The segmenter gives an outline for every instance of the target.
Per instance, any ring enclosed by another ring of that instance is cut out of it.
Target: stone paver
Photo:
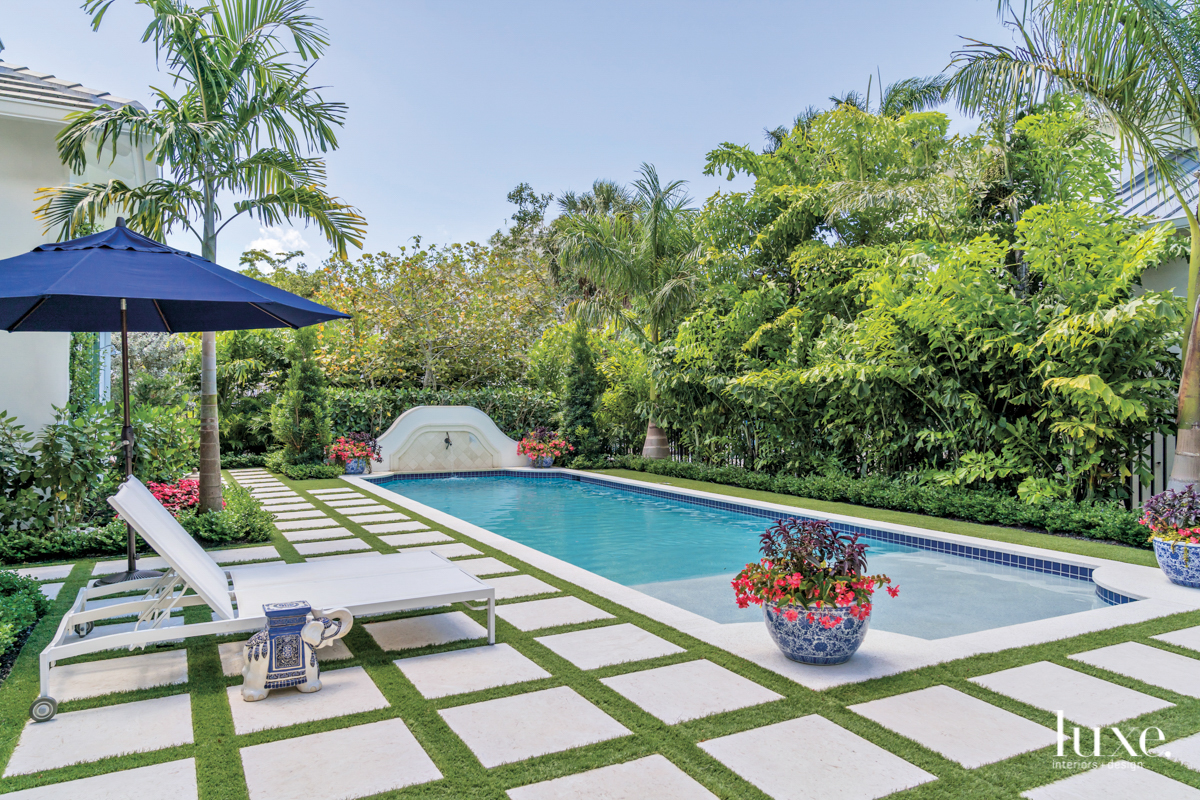
[[[65,583],[51,583],[47,584],[43,584],[39,587],[41,592],[48,598],[52,600],[55,600]]]
[[[559,589],[534,577],[526,575],[519,575],[509,577],[489,578],[484,582],[495,588],[495,595],[497,600],[503,600],[540,594],[560,592]],[[442,554],[449,558],[459,555],[470,555],[478,552],[466,545],[445,545]],[[445,551],[456,547],[464,547],[472,550],[472,553],[450,553]],[[437,551],[437,548],[429,548]]]
[[[1111,766],[1101,767],[1040,787],[1022,793],[1021,797],[1031,800],[1129,800],[1133,798],[1153,798],[1157,800],[1200,800],[1200,790],[1185,785],[1147,769],[1119,760]]]
[[[370,545],[361,539],[354,538],[338,539],[329,541],[298,543],[293,546],[301,555],[313,555],[360,550],[367,550],[372,549]]]
[[[460,560],[455,562],[459,567],[473,575],[478,576],[492,575],[517,571],[517,568],[511,566],[494,558],[486,557]]]
[[[935,780],[934,776],[855,734],[818,715],[811,715],[701,742],[700,747],[737,774],[776,800],[823,800],[836,797],[845,800],[872,800]]]
[[[313,504],[306,502],[268,503],[264,502],[260,504],[267,510],[274,514],[282,512],[287,512],[303,510],[310,510],[316,508]]]
[[[20,568],[15,570],[19,575],[37,580],[59,580],[67,578],[74,567],[73,564]]]
[[[1200,698],[1200,683],[1193,677],[1200,673],[1200,660],[1191,658],[1135,642],[1126,642],[1069,656],[1073,659],[1190,697]]]
[[[310,557],[305,560],[309,562],[342,559],[358,558],[379,556],[384,554],[377,551],[365,551],[363,552],[358,552],[333,555]]]
[[[390,512],[395,513],[393,508],[377,503],[371,503],[363,504],[359,503],[348,507],[335,508],[337,512],[344,515],[361,515]]]
[[[400,659],[394,662],[425,698],[436,698],[547,678],[551,674],[507,644],[501,643],[493,646],[486,646]]]
[[[286,539],[291,542],[297,542],[346,538],[355,535],[345,527],[330,527],[328,528],[316,528],[294,531],[285,531],[281,532]]]
[[[276,528],[282,532],[286,531],[330,527],[340,527],[340,523],[328,517],[324,517],[317,519],[311,519],[281,522],[277,521],[274,523]]]
[[[362,524],[370,524],[388,522],[395,522],[404,521],[410,519],[406,515],[394,512],[390,512],[386,507],[380,507],[384,511],[389,511],[389,513],[355,514],[349,517],[352,521]],[[339,513],[348,515],[362,509],[340,509]]]
[[[511,800],[710,800],[717,800],[714,795],[663,756],[656,754],[644,758],[538,783],[510,789],[507,793]]]
[[[368,497],[353,489],[329,489],[325,490],[311,490],[309,493],[322,500],[340,499],[345,497],[354,498],[363,498]]]
[[[233,677],[240,675],[244,664],[242,656],[243,641],[219,644],[218,649],[223,672],[226,676]],[[353,658],[353,655],[342,639],[333,640],[333,644],[316,650],[319,663],[333,662]]]
[[[258,547],[248,547],[209,551],[209,555],[219,564],[239,563],[270,559],[279,559],[280,555],[274,546],[262,546]]]
[[[325,518],[326,516],[324,512],[315,509],[308,511],[298,511],[273,513],[273,517],[277,520],[287,521],[294,520],[316,518]]]
[[[18,791],[5,795],[7,800],[198,800],[198,790],[194,759],[190,758],[150,766],[115,772]]]
[[[160,686],[186,683],[188,679],[187,653],[184,649],[156,653],[148,653],[54,667],[50,673],[51,696],[60,702]]]
[[[337,499],[320,498],[321,502],[335,508],[351,507],[370,504],[374,504],[371,499],[361,495],[355,495],[353,496],[337,496]]]
[[[379,524],[364,524],[364,529],[371,533],[375,534],[394,533],[427,529],[428,525],[418,521],[395,521],[393,522],[386,522]],[[432,539],[428,541],[438,541],[440,540]],[[384,515],[390,517],[394,515]],[[446,539],[451,539],[447,535]]]
[[[389,707],[387,701],[362,667],[348,667],[343,669],[323,671],[320,677],[323,687],[315,693],[301,693],[295,688],[273,689],[266,699],[249,703],[241,698],[241,685],[227,686],[227,694],[231,709],[235,731],[238,735],[256,731],[281,727]]]
[[[350,491],[354,490],[349,483],[343,487],[329,488],[307,490],[309,494],[322,495],[341,492]]]
[[[405,533],[387,536],[380,536],[381,541],[395,547],[407,547],[419,544],[424,544],[454,541],[452,537],[436,531],[425,531],[414,533]],[[368,532],[376,534],[389,532],[395,525],[406,526],[412,523],[392,523],[378,526],[363,526]],[[400,528],[401,531],[408,528]]]
[[[289,507],[294,505],[300,508],[314,508],[315,506],[306,499],[294,495],[292,496],[255,496],[255,500],[262,506],[272,511],[297,510]]]
[[[1087,727],[1105,727],[1121,721],[1172,706],[1169,702],[1048,662],[1039,662],[970,679],[974,683],[1032,706],[1054,713],[1061,711],[1066,719]]]
[[[487,629],[462,612],[457,611],[365,624],[363,627],[384,651],[395,651],[471,639],[486,638]]]
[[[127,560],[123,558],[119,560],[100,562],[95,565],[92,575],[104,575],[124,571],[127,567]],[[150,556],[137,558],[137,565],[139,569],[154,570],[162,570],[170,567],[164,558],[156,556]]]
[[[525,632],[546,628],[579,624],[597,620],[614,618],[614,616],[575,597],[561,597],[497,606],[496,615],[518,629]]]
[[[1154,754],[1175,761],[1194,771],[1200,771],[1200,732],[1187,737],[1169,742],[1150,751]]]
[[[1200,626],[1175,631],[1150,637],[1150,638],[1180,647],[1195,651],[1200,652]]]
[[[577,667],[588,670],[610,665],[648,659],[685,652],[684,648],[679,647],[632,624],[627,623],[541,637],[536,640]]]
[[[851,710],[928,748],[970,769],[1002,760],[1056,743],[1055,731],[946,686],[940,685],[925,689],[850,706]]]
[[[152,751],[193,742],[193,730],[189,695],[184,694],[59,714],[48,722],[36,723],[28,720],[5,771],[4,776],[33,773],[79,763],[91,762],[123,754]]]
[[[442,775],[400,718],[383,721],[241,748],[241,760],[251,800],[338,800],[371,796],[405,787],[441,779]],[[313,774],[315,752],[319,755],[319,777]]]
[[[779,700],[782,696],[750,680],[706,660],[699,660],[600,679],[603,683],[667,724],[675,724],[716,714]]]
[[[406,552],[427,551],[426,550],[437,553],[447,558],[454,558],[468,556],[482,555],[482,553],[474,548],[464,543],[458,542],[453,543],[429,546],[424,546],[408,548]]]
[[[567,686],[440,710],[440,714],[448,725],[487,768],[629,735],[630,731]]]

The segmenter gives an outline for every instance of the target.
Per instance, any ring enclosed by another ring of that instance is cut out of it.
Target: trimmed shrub
[[[711,466],[700,463],[621,456],[611,460],[577,458],[570,463],[573,468],[616,467],[670,477],[709,482],[812,499],[850,504],[1002,526],[1034,529],[1056,534],[1116,542],[1145,549],[1149,547],[1146,531],[1138,522],[1139,514],[1115,502],[1077,502],[1060,499],[1033,505],[996,490],[946,486],[878,476],[859,479],[843,475],[772,475],[730,466]]]
[[[326,446],[330,443],[330,422],[325,398],[326,378],[313,357],[315,342],[315,330],[298,329],[288,352],[291,365],[284,389],[270,412],[271,429],[276,442],[280,445],[283,461],[288,464],[313,464],[323,460]]]
[[[266,453],[249,453],[227,454],[223,453],[221,457],[221,467],[227,469],[236,469],[254,467],[262,467],[265,465]]]
[[[49,610],[51,603],[40,591],[38,582],[21,576],[12,571],[0,571],[0,655],[7,653],[22,630],[33,624]]]
[[[204,543],[223,544],[238,542],[260,542],[269,541],[274,530],[271,514],[257,503],[246,489],[238,486],[227,486],[222,490],[225,504],[222,510],[197,515],[193,509],[179,510],[175,516],[184,528],[194,537]]]
[[[344,467],[340,464],[317,463],[305,464],[287,464],[282,451],[274,451],[266,455],[265,462],[266,468],[273,472],[282,474],[293,480],[328,479],[339,477],[344,473]]]
[[[595,356],[588,341],[587,329],[581,323],[576,325],[570,341],[571,353],[571,363],[564,382],[561,433],[576,449],[580,455],[595,455],[601,451],[602,444],[597,434],[595,415],[603,388],[595,363]]]

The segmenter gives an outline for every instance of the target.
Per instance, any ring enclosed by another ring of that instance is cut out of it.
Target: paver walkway
[[[985,656],[956,671],[951,664],[819,694],[624,609],[442,527],[430,524],[389,496],[359,487],[283,482],[263,470],[230,470],[276,518],[280,534],[272,544],[218,551],[221,564],[368,557],[409,550],[437,551],[497,588],[498,645],[488,648],[482,612],[447,606],[357,621],[349,636],[319,651],[324,688],[312,695],[285,688],[254,704],[240,699],[241,635],[133,654],[121,651],[64,663],[53,676],[62,707],[54,721],[14,727],[0,790],[19,800],[164,797],[187,800],[219,796],[252,800],[346,800],[376,796],[496,797],[476,790],[493,780],[511,800],[742,798],[869,800],[908,790],[910,797],[1024,797],[1042,799],[1143,797],[1200,799],[1200,671],[1200,618],[1131,635],[1123,644],[1059,649],[1047,645],[1017,664]],[[1166,739],[1140,770],[1053,769],[1056,711],[1069,726],[1162,725]],[[23,569],[51,595],[118,566],[115,560],[72,572],[72,565]],[[188,609],[187,622],[207,620],[208,608]]]

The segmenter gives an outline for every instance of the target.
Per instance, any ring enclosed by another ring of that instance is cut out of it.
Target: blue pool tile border
[[[394,474],[375,477],[363,476],[368,482],[380,486],[407,481],[473,477],[512,478],[531,480],[567,480],[603,486],[677,502],[776,520],[781,519],[778,511],[726,501],[694,496],[643,486],[620,483],[584,475],[526,470],[488,470],[480,471]],[[832,526],[839,531],[911,547],[1093,583],[1092,568],[1025,556],[925,537],[832,521]],[[1117,593],[1097,585],[1096,594],[1108,605],[1118,605],[1138,600]]]

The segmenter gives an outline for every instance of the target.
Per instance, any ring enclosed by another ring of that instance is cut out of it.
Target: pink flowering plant
[[[180,479],[173,483],[148,482],[147,487],[158,501],[173,514],[177,516],[179,512],[194,508],[199,503],[198,480]]]
[[[351,461],[360,459],[365,460],[372,459],[379,461],[380,448],[375,439],[368,434],[362,433],[352,433],[347,436],[338,437],[334,442],[327,446],[326,453],[327,460],[331,463],[339,463],[344,465]]]
[[[757,563],[748,563],[732,582],[739,608],[764,604],[790,621],[796,621],[803,611],[809,624],[818,623],[828,629],[841,624],[842,617],[815,613],[823,608],[847,608],[850,616],[861,620],[870,617],[873,592],[886,584],[889,596],[896,597],[899,590],[886,575],[865,575],[867,545],[858,542],[858,535],[838,533],[828,522],[790,518],[779,521],[761,536],[762,559]]]
[[[536,461],[546,457],[557,458],[575,450],[559,432],[551,432],[547,427],[538,427],[532,431],[518,443],[518,453],[526,456]]]

